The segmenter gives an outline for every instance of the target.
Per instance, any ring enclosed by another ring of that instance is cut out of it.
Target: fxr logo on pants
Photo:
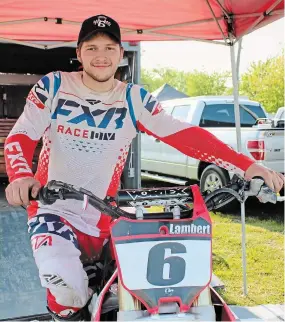
[[[26,159],[25,158],[23,154],[22,149],[19,142],[13,142],[6,144],[5,149],[6,150],[8,150],[7,157],[10,163],[12,169],[13,168],[20,168],[15,172],[16,174],[23,173],[32,173],[31,169],[30,169]]]
[[[32,249],[34,250],[34,251],[38,249],[39,247],[44,246],[52,246],[52,236],[48,235],[36,235],[31,238]]]
[[[71,241],[78,250],[78,243],[76,234],[72,230],[72,229],[63,222],[62,223],[57,215],[47,214],[48,215],[38,216],[30,219],[28,223],[29,227],[28,231],[32,242],[32,247],[34,239],[36,242],[34,246],[38,246],[36,249],[40,247],[42,243],[49,242],[48,238],[45,240],[41,239],[44,237],[53,237],[50,241],[56,243],[56,236],[62,237],[66,240]],[[39,240],[34,238],[39,237]]]

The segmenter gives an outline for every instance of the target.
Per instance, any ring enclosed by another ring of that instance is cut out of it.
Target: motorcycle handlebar
[[[88,203],[103,213],[107,214],[115,218],[122,216],[134,219],[136,218],[135,214],[131,214],[119,208],[119,206],[145,206],[158,205],[170,206],[179,205],[183,207],[181,211],[181,218],[192,217],[192,211],[186,205],[193,202],[192,192],[190,187],[182,186],[178,187],[150,189],[146,188],[140,189],[128,189],[119,191],[115,199],[108,197],[103,200],[97,197],[87,190],[55,180],[48,183],[47,186],[41,188],[37,198],[30,198],[30,200],[38,200],[44,204],[52,204],[59,199],[71,199],[82,200],[88,197]],[[242,195],[246,196],[257,196],[261,202],[270,202],[275,203],[281,199],[274,192],[265,185],[263,179],[259,178],[255,178],[249,182],[239,179],[232,182],[227,186],[216,190],[212,192],[202,194],[209,211],[219,208],[230,202],[235,198],[242,202]],[[169,219],[173,218],[173,212],[164,212],[162,213],[144,213],[143,217],[146,219]],[[116,202],[116,206],[111,204],[112,201]]]

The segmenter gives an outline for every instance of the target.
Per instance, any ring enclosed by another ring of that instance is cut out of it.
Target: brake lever
[[[264,180],[261,178],[254,178],[248,183],[248,187],[245,191],[245,196],[247,197],[254,196],[258,198],[261,203],[265,203],[269,202],[275,204],[278,200],[277,194],[271,189],[266,185],[264,184]]]

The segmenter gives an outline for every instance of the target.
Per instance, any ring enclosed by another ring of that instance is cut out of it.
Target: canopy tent
[[[230,0],[177,0],[159,1],[145,0],[137,1],[135,6],[133,0],[126,0],[122,2],[115,0],[94,1],[90,0],[52,0],[40,3],[36,0],[28,0],[24,2],[20,0],[2,0],[0,18],[0,41],[26,45],[44,49],[50,49],[75,44],[81,23],[84,19],[92,14],[98,14],[102,13],[111,16],[119,22],[122,30],[122,41],[195,40],[230,46],[234,89],[234,93],[236,98],[235,107],[237,131],[237,147],[239,151],[241,147],[240,136],[240,123],[238,106],[237,75],[233,45],[246,34],[278,19],[284,15],[284,0],[242,0],[238,1]]]
[[[188,95],[184,94],[168,84],[164,84],[153,92],[151,94],[155,97],[161,102],[162,101],[169,100],[173,99],[184,98],[188,97]]]
[[[36,0],[2,0],[0,6],[0,40],[12,42],[27,41],[32,43],[36,41],[59,41],[61,46],[63,42],[72,42],[76,41],[81,22],[88,16],[102,13],[111,16],[118,21],[122,29],[123,41],[176,40],[194,40],[210,42],[221,44],[232,44],[244,35],[283,16],[284,0],[241,0],[237,1],[231,0],[174,0],[163,1],[143,0],[139,1],[127,0],[123,1],[111,0],[98,1],[86,0],[50,0],[45,2]],[[51,48],[59,44],[47,46],[36,44],[42,48]]]
[[[79,30],[81,22],[90,15],[101,14],[109,15],[118,21],[122,29],[122,41],[137,41],[188,40],[201,41],[230,46],[235,103],[235,113],[237,133],[237,150],[241,151],[240,120],[238,98],[238,72],[235,59],[234,44],[247,34],[284,16],[284,0],[175,0],[160,1],[144,0],[137,1],[129,0],[122,1],[112,0],[97,1],[85,0],[51,0],[47,1],[29,0],[2,0],[0,6],[0,41],[32,46],[37,48],[48,49],[75,44]],[[243,260],[244,293],[246,294],[245,263],[245,211],[244,204],[242,204]],[[57,42],[50,45],[50,41]]]
[[[234,93],[236,98],[235,107],[237,131],[237,147],[239,151],[241,147],[240,136],[240,123],[238,106],[237,77],[237,72],[235,64],[234,45],[242,36],[276,20],[284,16],[284,0],[241,0],[237,1],[231,0],[173,0],[163,1],[143,0],[135,2],[128,0],[121,2],[114,0],[95,1],[89,0],[52,0],[40,3],[36,0],[28,0],[24,2],[20,0],[2,0],[0,18],[0,41],[22,44],[38,48],[49,49],[75,44],[81,23],[88,16],[102,13],[111,16],[118,21],[122,29],[122,41],[195,40],[230,46],[234,89]],[[50,44],[51,41],[56,43]]]

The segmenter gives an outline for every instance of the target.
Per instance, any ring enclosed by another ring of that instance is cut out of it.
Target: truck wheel
[[[218,167],[214,165],[209,165],[211,166],[206,167],[202,173],[200,180],[200,187],[201,191],[210,190],[208,191],[213,191],[217,189],[226,185],[230,180],[229,175],[227,171]],[[231,213],[235,211],[235,210],[238,206],[238,203],[235,199],[228,204],[222,207],[217,210],[226,213],[230,212]]]
[[[205,190],[213,191],[226,185],[229,181],[229,176],[226,170],[220,168],[214,165],[209,165],[211,166],[206,167],[202,173],[200,180],[200,185],[201,191],[207,191]]]

